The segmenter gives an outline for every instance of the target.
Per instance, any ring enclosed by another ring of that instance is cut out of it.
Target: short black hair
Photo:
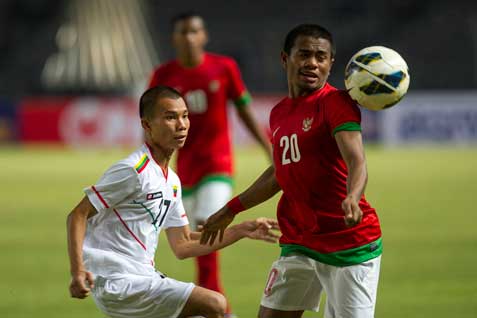
[[[293,46],[294,46],[296,39],[300,36],[310,36],[316,38],[321,38],[325,39],[329,41],[331,46],[331,57],[335,57],[336,51],[333,40],[332,34],[325,28],[319,25],[315,24],[300,24],[292,29],[287,35],[283,47],[283,51],[289,55]]]
[[[203,18],[198,12],[192,11],[185,11],[187,12],[182,12],[173,16],[171,20],[170,19],[170,24],[173,30],[178,22],[185,20],[186,20],[197,17],[198,18],[202,19],[205,28],[205,22]]]
[[[158,86],[152,87],[145,91],[142,95],[140,99],[140,105],[139,114],[141,119],[146,118],[151,118],[153,115],[154,108],[159,98],[170,98],[175,99],[182,98],[182,95],[178,91],[171,87],[158,85]]]

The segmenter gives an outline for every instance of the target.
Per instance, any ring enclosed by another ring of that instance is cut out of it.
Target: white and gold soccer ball
[[[410,80],[409,72],[407,64],[401,56],[393,50],[382,46],[373,46],[362,49],[351,58],[346,67],[345,72],[345,85],[348,92],[352,99],[365,108],[376,111],[388,108],[399,102],[407,92],[409,86]]]

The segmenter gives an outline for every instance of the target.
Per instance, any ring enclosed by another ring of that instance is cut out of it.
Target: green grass
[[[367,152],[370,178],[367,193],[368,200],[376,207],[381,218],[384,235],[384,251],[376,317],[463,318],[477,317],[477,231],[475,227],[477,195],[477,149],[405,149],[393,150],[370,148]],[[103,317],[90,298],[83,301],[70,299],[68,294],[69,272],[65,236],[65,216],[82,197],[82,188],[94,182],[111,163],[127,154],[127,151],[79,151],[37,148],[0,148],[0,249],[1,253],[0,272],[0,317],[62,318],[67,317]],[[224,284],[235,311],[243,318],[255,317],[270,265],[279,253],[278,247],[259,242],[245,240],[223,251],[222,263]],[[264,169],[266,162],[261,151],[250,149],[238,152],[237,165],[237,190],[243,189]],[[194,279],[193,260],[178,261],[170,253],[166,239],[161,237],[157,265],[160,270],[175,278],[189,281]],[[247,213],[240,215],[239,219],[274,215],[275,199]],[[306,313],[304,317],[322,317],[321,313]]]

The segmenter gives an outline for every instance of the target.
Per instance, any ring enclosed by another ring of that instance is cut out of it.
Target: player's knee
[[[208,306],[210,313],[218,315],[224,315],[227,307],[227,303],[225,297],[221,294],[216,292],[212,292],[209,294],[208,301]]]

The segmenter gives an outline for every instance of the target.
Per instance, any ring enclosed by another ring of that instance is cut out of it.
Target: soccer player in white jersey
[[[84,190],[86,195],[68,216],[67,227],[71,275],[70,292],[72,297],[85,298],[91,293],[97,306],[110,317],[167,318],[200,315],[206,317],[223,317],[226,309],[226,299],[217,292],[166,277],[154,269],[154,257],[160,231],[164,228],[171,248],[179,259],[204,255],[231,244],[244,237],[275,242],[278,236],[270,230],[279,228],[276,221],[263,218],[243,222],[228,229],[222,242],[211,246],[199,244],[200,233],[190,231],[181,199],[181,187],[179,178],[168,166],[172,153],[184,145],[189,127],[187,108],[180,94],[170,87],[158,86],[145,91],[140,101],[141,122],[145,132],[145,144],[124,159],[111,166],[96,184]]]

